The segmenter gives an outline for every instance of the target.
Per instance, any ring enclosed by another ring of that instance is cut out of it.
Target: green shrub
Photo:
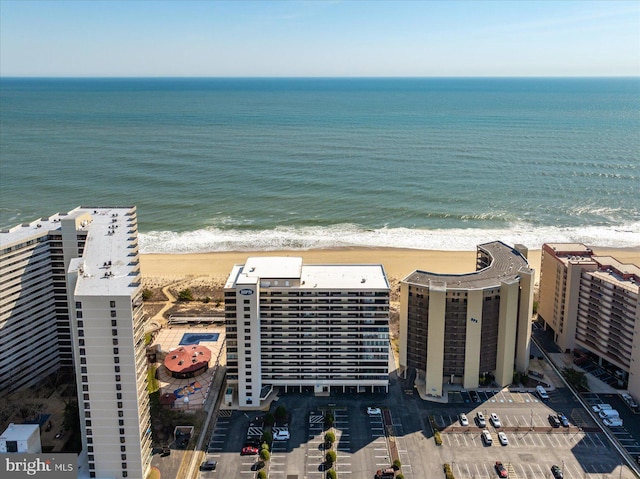
[[[434,433],[434,439],[437,446],[441,446],[442,444],[442,439],[439,431],[436,430]]]
[[[261,445],[261,449],[266,449],[268,452],[270,449],[269,444],[267,442],[263,442]]]
[[[269,461],[270,457],[270,453],[269,453],[268,449],[261,449],[260,453],[259,455],[261,459],[265,461]]]
[[[399,470],[400,470],[401,466],[402,465],[400,460],[399,459],[395,459],[393,462],[392,466],[396,471]]]
[[[326,474],[326,479],[337,479],[337,474],[335,470],[333,469],[329,469]]]
[[[404,475],[402,473],[398,473],[395,477],[395,479],[404,479]]]
[[[191,289],[187,288],[178,292],[178,301],[193,301],[194,299]]]
[[[327,463],[332,464],[336,462],[337,458],[336,452],[332,450],[331,450],[326,453],[325,458]]]
[[[265,470],[261,470],[257,472],[256,478],[259,479],[267,479],[267,474]]]
[[[333,414],[330,412],[325,415],[324,424],[326,428],[331,428],[333,425],[335,420]]]
[[[336,439],[335,434],[331,431],[330,431],[325,434],[325,442],[329,444],[333,444],[334,443]]]
[[[142,293],[142,297],[143,301],[147,301],[151,299],[152,298],[154,294],[153,291],[147,288],[145,288]]]
[[[262,439],[262,443],[266,443],[269,444],[272,442],[273,438],[272,433],[268,430],[264,430],[263,432]]]

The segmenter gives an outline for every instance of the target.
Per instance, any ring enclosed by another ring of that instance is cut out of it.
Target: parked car
[[[374,416],[381,415],[381,409],[377,407],[368,407],[367,410],[368,415],[370,416]]]
[[[497,414],[495,413],[491,413],[490,418],[490,420],[492,424],[495,428],[500,428],[501,426],[500,420]]]
[[[604,410],[610,410],[614,408],[609,404],[599,404],[597,405],[592,406],[592,410],[594,413],[598,413]]]
[[[217,466],[217,462],[214,460],[209,460],[201,463],[200,468],[201,471],[211,471],[215,470]]]
[[[377,470],[375,475],[375,479],[393,479],[395,476],[395,469],[391,468],[387,468],[383,470]]]
[[[289,431],[285,430],[279,430],[274,433],[273,438],[275,440],[288,440],[290,439],[290,435]]]
[[[460,413],[459,416],[459,421],[461,426],[469,426],[468,418],[467,418],[466,414],[462,413]]]
[[[481,435],[483,443],[486,445],[491,446],[492,444],[492,439],[491,435],[489,431],[485,429],[486,430],[483,430]]]
[[[252,471],[256,471],[261,469],[265,467],[265,463],[263,460],[259,460],[252,465],[251,468]]]
[[[563,479],[563,473],[558,465],[554,465],[551,467],[551,471],[554,479]]]
[[[250,446],[246,446],[241,450],[241,454],[244,455],[257,455],[258,453],[258,448]]]
[[[502,478],[507,478],[508,474],[506,469],[502,463],[503,462],[497,461],[496,461],[495,465],[496,473],[497,471],[499,477]]]
[[[632,408],[638,408],[638,405],[634,398],[629,394],[625,393],[621,394],[621,395],[624,401]]]
[[[160,456],[163,457],[169,456],[171,453],[171,449],[168,447],[163,447],[160,453]]]
[[[559,420],[563,427],[569,427],[570,425],[570,424],[567,417],[561,412],[560,411],[557,415],[558,420]]]
[[[482,412],[478,411],[476,414],[476,417],[475,417],[477,425],[482,428],[486,427],[486,423],[485,418]]]
[[[505,433],[503,432],[499,432],[498,435],[499,440],[502,445],[504,446],[508,445],[508,439]]]
[[[616,417],[612,418],[608,418],[603,420],[603,422],[606,426],[611,427],[622,427],[623,425],[623,421],[619,417]]]
[[[549,414],[548,419],[548,420],[552,427],[556,428],[560,427],[560,422],[557,417],[557,416],[553,414]]]
[[[469,394],[473,402],[480,402],[480,399],[478,393],[475,391],[470,391]]]

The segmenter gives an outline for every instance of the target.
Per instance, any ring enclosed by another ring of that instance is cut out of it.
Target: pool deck
[[[226,360],[224,344],[225,336],[225,327],[218,325],[205,325],[207,326],[184,327],[169,326],[161,329],[152,343],[158,346],[159,353],[165,354],[179,347],[184,334],[206,334],[219,333],[218,340],[213,342],[209,341],[200,341],[199,344],[207,347],[212,352],[208,370],[191,378],[180,379],[172,377],[159,360],[158,362],[158,379],[161,391],[161,396],[166,393],[173,393],[176,389],[183,388],[196,381],[203,387],[188,396],[188,403],[181,398],[175,400],[172,407],[189,410],[202,409],[208,395],[217,367],[225,364]]]

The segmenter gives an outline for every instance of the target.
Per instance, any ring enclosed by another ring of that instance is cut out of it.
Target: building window
[[[115,378],[116,381],[120,381],[121,380],[121,376],[120,375],[116,375]]]
[[[88,446],[87,448],[88,452],[93,453],[94,451],[94,447],[92,446]]]
[[[83,408],[86,410],[89,410],[90,408],[90,404],[88,402],[84,402],[83,404]]]
[[[120,366],[118,365],[117,364],[114,368],[116,373],[119,373],[120,371]]]
[[[81,328],[81,330],[78,330],[78,335],[79,337],[83,337],[84,336],[84,332]]]
[[[92,444],[93,443],[93,439],[90,437],[87,438],[87,443],[90,444]]]
[[[116,302],[112,300],[111,302],[110,300],[110,306],[111,308],[115,308],[116,306]]]
[[[121,400],[122,398],[122,393],[118,392],[117,395],[116,394],[118,400]]]
[[[113,336],[117,336],[117,329],[112,329],[112,334]]]
[[[86,355],[86,349],[82,348],[79,349],[79,354],[82,355]],[[82,340],[83,342],[84,344],[84,340]]]
[[[127,471],[123,471],[122,474],[123,478],[124,478],[128,477],[128,473]]]
[[[79,339],[79,346],[85,346],[85,340],[83,339]]]
[[[6,441],[6,448],[8,453],[17,453],[18,451],[18,442],[16,441]]]
[[[86,364],[86,359],[85,357],[81,357],[80,359],[80,363],[82,364]]]
[[[88,385],[84,384],[82,386],[82,390],[86,392],[86,391],[90,390],[88,388]]]
[[[121,454],[121,460],[124,461],[127,459],[127,458],[126,454]]]
[[[121,384],[116,384],[116,390],[119,391],[120,391],[122,387]]]
[[[90,478],[96,478],[96,473],[92,471],[90,471]],[[89,465],[90,469],[94,467],[93,464],[91,464]]]
[[[91,427],[92,426],[91,421],[92,420],[86,420],[85,422],[85,426],[87,427]]]
[[[117,402],[117,407],[121,409],[123,408],[123,403],[121,402]]]
[[[92,429],[86,429],[86,435],[88,436],[92,436]]]
[[[245,313],[246,312],[251,310],[250,306],[245,306],[244,309]]]
[[[120,428],[119,430],[121,435],[124,435],[125,433],[125,432],[124,428]]]
[[[89,399],[89,395],[88,393],[84,393],[83,396],[83,400],[88,401]]]
[[[82,309],[82,303],[80,302],[75,302],[75,305],[76,309]]]
[[[123,413],[124,415],[123,411],[118,411],[118,417],[123,417]]]
[[[117,338],[113,338],[113,344],[114,346],[118,345],[118,340]]]
[[[128,463],[124,462],[122,464],[122,469],[126,469],[127,468],[127,464]]]
[[[119,355],[119,348],[115,347],[117,348],[113,348],[113,354],[117,355],[118,353]]]
[[[119,356],[115,356],[114,359],[114,363],[119,364]]]
[[[251,315],[249,314],[244,314],[244,318],[246,319],[250,319],[251,317]]]
[[[124,426],[124,421],[123,419],[119,419],[119,426]]]
[[[82,377],[81,375],[81,381],[84,383],[88,382],[88,377],[83,375]]]
[[[87,368],[86,366],[82,366],[81,369],[81,373],[86,374],[87,372]]]
[[[125,442],[125,437],[120,437],[120,441],[123,445]]]
[[[126,452],[126,446],[122,445],[121,448],[121,452]]]
[[[82,311],[77,311],[76,315],[79,320],[83,318],[83,316]],[[82,321],[78,321],[78,327],[83,327],[82,325]]]
[[[85,411],[85,418],[90,418],[91,416],[90,411]],[[86,404],[85,407],[86,410],[88,408]]]

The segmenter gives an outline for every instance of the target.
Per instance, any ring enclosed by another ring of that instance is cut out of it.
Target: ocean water
[[[142,252],[181,252],[325,248],[343,246],[381,246],[426,249],[472,250],[479,243],[498,239],[537,248],[544,242],[573,241],[608,247],[640,247],[640,79],[62,79],[1,79],[0,84],[0,227],[4,228],[83,205],[137,205]]]

